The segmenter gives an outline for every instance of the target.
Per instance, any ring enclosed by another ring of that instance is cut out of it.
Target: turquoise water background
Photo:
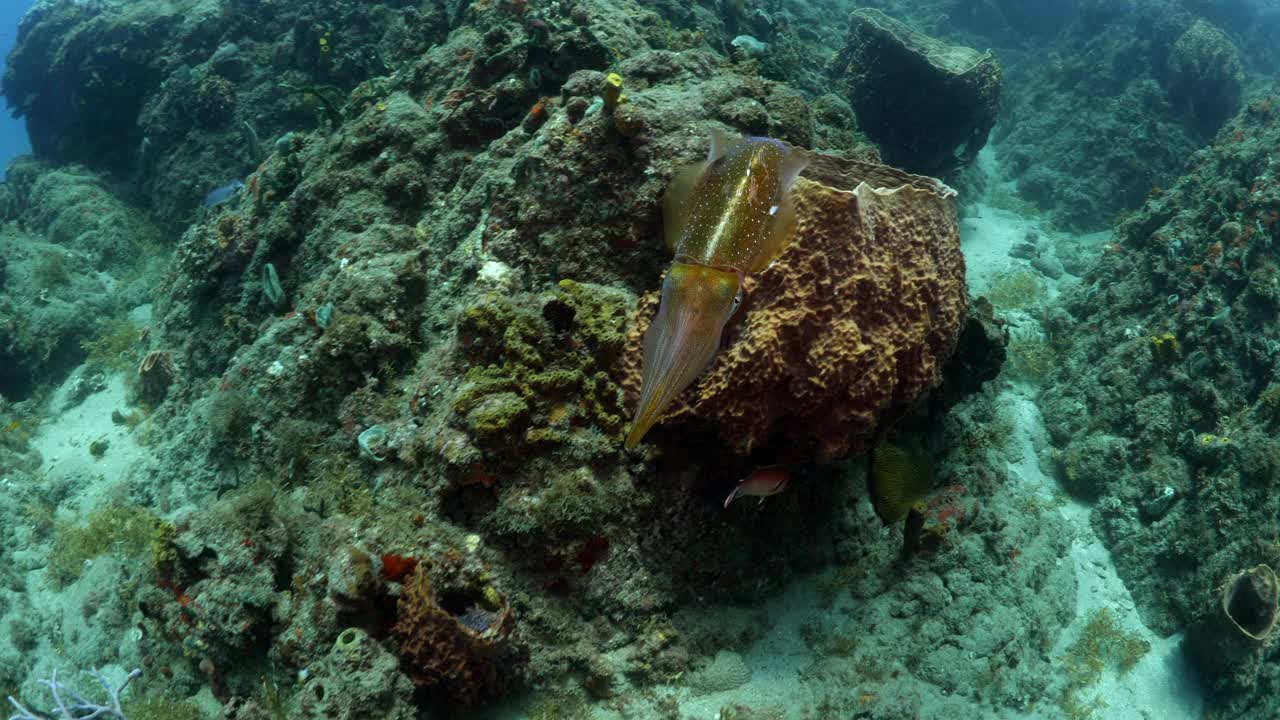
[[[0,118],[0,168],[4,168],[13,157],[30,151],[30,145],[23,121],[12,117],[7,111]],[[32,0],[8,0],[0,6],[0,55],[7,56],[12,48],[15,39],[20,18],[33,3]]]

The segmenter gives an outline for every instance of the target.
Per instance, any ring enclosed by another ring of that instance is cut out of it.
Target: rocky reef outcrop
[[[149,215],[121,199],[118,187],[103,175],[80,166],[55,167],[26,157],[10,165],[6,182],[0,186],[0,217],[11,229],[0,240],[0,361],[0,393],[13,400],[26,400],[51,381],[58,381],[87,358],[97,366],[85,376],[86,388],[102,382],[92,378],[106,368],[118,370],[131,364],[132,352],[138,348],[139,326],[123,317],[126,310],[144,302],[149,291],[146,274],[164,263],[152,255],[161,245],[161,234]]]
[[[1068,336],[1042,401],[1048,430],[1061,450],[1055,455],[1064,484],[1079,495],[1098,499],[1092,523],[1107,541],[1147,623],[1165,633],[1187,628],[1192,656],[1218,708],[1244,708],[1254,693],[1271,694],[1276,679],[1271,665],[1259,661],[1262,644],[1240,634],[1231,624],[1257,628],[1270,627],[1266,608],[1224,605],[1222,587],[1238,581],[1241,569],[1280,563],[1280,548],[1274,541],[1273,515],[1280,510],[1280,444],[1272,432],[1280,415],[1280,331],[1275,314],[1280,300],[1280,277],[1275,250],[1280,239],[1280,196],[1269,154],[1280,138],[1280,99],[1273,95],[1256,98],[1231,120],[1212,145],[1193,154],[1187,174],[1118,225],[1116,239],[1065,306],[1078,323]]]
[[[1164,83],[1175,111],[1184,114],[1190,124],[1203,136],[1210,136],[1215,132],[1240,109],[1243,100],[1244,74],[1238,49],[1224,32],[1204,19],[1196,19],[1171,46],[1166,62]]]
[[[999,160],[1016,182],[1020,196],[1047,212],[1063,228],[1086,231],[1100,230],[1121,212],[1141,205],[1150,193],[1170,186],[1182,172],[1187,156],[1213,136],[1240,107],[1241,67],[1237,50],[1218,27],[1180,8],[1138,3],[1127,10],[1117,4],[1089,4],[1040,54],[1046,61],[1014,80],[1020,91],[1011,93],[997,135]]]

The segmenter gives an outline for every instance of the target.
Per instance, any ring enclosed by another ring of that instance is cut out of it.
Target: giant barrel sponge
[[[672,403],[657,431],[674,424],[695,422],[714,425],[729,449],[743,454],[770,441],[784,441],[793,449],[827,459],[865,451],[881,428],[902,415],[942,379],[942,366],[953,350],[965,320],[967,298],[953,189],[938,181],[876,164],[810,152],[810,162],[792,188],[796,217],[795,237],[769,268],[745,278],[743,303],[724,330],[725,349],[718,353],[705,374]],[[659,300],[657,291],[643,297],[627,341],[624,384],[633,406],[640,387],[643,338]]]
[[[845,44],[827,69],[855,112],[860,129],[878,144],[884,161],[914,172],[941,173],[974,159],[984,145],[997,117],[1001,84],[1000,66],[991,52],[980,53],[970,48],[950,45],[920,33],[877,10],[863,8],[851,13]]]

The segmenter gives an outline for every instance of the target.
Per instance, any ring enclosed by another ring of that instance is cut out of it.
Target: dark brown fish
[[[740,480],[738,484],[725,500],[724,507],[727,508],[732,501],[741,496],[752,496],[759,497],[762,504],[765,497],[778,494],[784,491],[789,484],[790,474],[786,465],[777,464],[759,468],[746,477]]]

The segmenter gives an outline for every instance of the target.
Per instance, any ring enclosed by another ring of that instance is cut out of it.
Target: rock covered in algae
[[[998,114],[1001,83],[1000,66],[991,52],[980,53],[967,47],[949,45],[919,32],[877,10],[863,8],[851,13],[845,45],[829,67],[857,115],[860,128],[879,144],[885,162],[917,172],[940,172],[955,164],[956,151],[962,149],[965,160],[971,160],[984,145]]]
[[[407,699],[413,694],[409,679],[400,671],[397,658],[360,628],[347,628],[338,635],[327,655],[316,664],[313,679],[297,693],[301,717],[334,720],[375,717],[384,720],[411,720],[416,712]]]
[[[726,445],[743,454],[778,435],[797,448],[812,449],[825,459],[863,451],[878,429],[900,415],[940,381],[943,364],[955,347],[965,319],[967,300],[953,191],[936,180],[907,174],[886,166],[818,154],[793,188],[798,218],[796,237],[769,269],[747,280],[744,303],[726,331],[728,343],[702,378],[676,400],[664,423],[696,417],[717,427]],[[659,298],[650,292],[641,303],[637,320],[627,339],[625,388],[634,393],[639,386],[643,338]]]
[[[552,290],[535,296],[501,297],[493,294],[464,309],[459,321],[456,361],[469,367],[452,405],[461,425],[488,447],[517,455],[522,445],[543,443],[566,435],[570,426],[590,425],[609,435],[618,435],[625,423],[617,386],[608,373],[623,345],[628,298],[623,292],[565,279]]]

